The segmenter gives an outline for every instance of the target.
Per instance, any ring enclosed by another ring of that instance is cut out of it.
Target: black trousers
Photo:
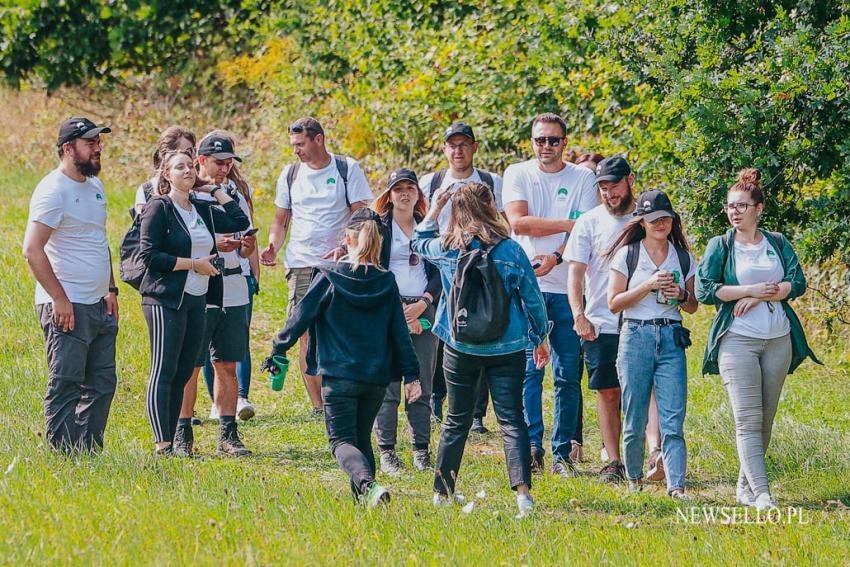
[[[157,305],[142,305],[143,311],[148,326],[151,349],[151,365],[146,397],[146,410],[156,443],[172,441],[175,434],[183,398],[183,390],[191,375],[204,339],[206,296],[195,296],[185,293],[179,309],[172,309]]]
[[[530,458],[530,444],[527,427],[524,419],[522,391],[526,364],[524,351],[495,356],[477,356],[460,353],[447,346],[444,353],[444,370],[448,394],[448,406],[443,425],[437,456],[434,490],[442,494],[454,493],[465,445],[472,422],[476,396],[476,385],[482,374],[488,387],[503,440],[510,485],[514,489],[521,484],[531,485]]]
[[[443,369],[444,347],[444,343],[440,340],[438,345],[436,366],[433,379],[432,392],[431,397],[435,404],[442,404],[447,395],[446,384]],[[476,401],[473,414],[474,418],[481,419],[485,417],[489,400],[489,391],[482,373],[482,375],[476,385]]]
[[[374,479],[376,466],[371,437],[372,429],[386,393],[386,385],[380,385],[343,378],[322,376],[322,395],[324,407],[326,428],[331,450],[340,467],[350,478],[352,494],[356,497],[365,493]]]
[[[68,450],[73,449],[96,450],[103,446],[104,433],[117,381],[115,360],[118,323],[115,316],[107,314],[105,300],[92,305],[73,303],[75,327],[72,331],[64,331],[53,322],[53,304],[40,304],[37,308],[44,336],[49,373],[44,406],[47,440],[54,449]]]

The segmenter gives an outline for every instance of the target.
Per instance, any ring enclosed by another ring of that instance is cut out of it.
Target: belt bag
[[[682,326],[675,326],[673,329],[673,333],[674,343],[679,347],[683,349],[687,349],[692,343],[690,336],[690,330]]]

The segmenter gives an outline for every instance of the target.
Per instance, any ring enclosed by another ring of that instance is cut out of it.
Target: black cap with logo
[[[93,122],[87,118],[83,117],[71,117],[60,125],[58,133],[57,146],[61,146],[78,138],[89,139],[93,138],[101,133],[111,133],[110,127],[99,127]]]
[[[380,225],[381,223],[381,219],[377,212],[367,207],[363,207],[355,211],[350,218],[347,229],[358,230],[368,221],[373,221]]]
[[[642,193],[636,201],[636,208],[633,215],[639,217],[648,222],[653,222],[658,219],[664,217],[668,217],[675,218],[676,213],[674,212],[672,204],[668,196],[663,192],[659,190],[653,190]]]
[[[386,188],[388,190],[401,181],[409,181],[418,186],[418,179],[414,171],[404,168],[396,169],[389,175]]]
[[[198,155],[207,156],[222,160],[231,158],[241,162],[242,160],[234,151],[233,145],[228,138],[221,136],[209,136],[201,140],[198,150]]]
[[[472,127],[463,122],[454,122],[445,130],[444,141],[447,141],[451,136],[459,134],[469,138],[474,142],[475,138]]]
[[[597,164],[596,171],[596,183],[603,181],[611,181],[617,183],[623,178],[632,173],[632,169],[626,160],[620,156],[612,156],[602,160]]]

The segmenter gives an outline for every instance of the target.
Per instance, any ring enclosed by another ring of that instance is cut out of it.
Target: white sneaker
[[[736,488],[736,501],[743,506],[754,506],[755,502],[755,497],[752,492],[752,491],[747,488],[745,489],[740,488]]]
[[[534,506],[534,501],[530,494],[517,494],[516,498],[517,504],[519,511],[517,518],[523,518],[531,514],[533,510]]]
[[[764,511],[772,509],[778,509],[779,507],[777,503],[769,493],[762,493],[756,497],[752,505],[759,511]]]
[[[462,505],[464,504],[466,499],[461,494],[456,494],[452,497],[436,492],[435,492],[433,496],[432,503],[435,507],[449,507],[455,504]]]
[[[247,398],[239,397],[237,403],[237,415],[240,420],[245,421],[249,420],[254,417],[255,411],[253,406]]]
[[[600,457],[603,464],[609,461],[609,456],[606,448],[603,446],[600,453]]]
[[[216,405],[214,404],[213,403],[208,419],[211,421],[217,421],[219,420],[219,416]]]

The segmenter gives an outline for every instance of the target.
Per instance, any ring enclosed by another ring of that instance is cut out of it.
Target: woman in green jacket
[[[757,224],[764,208],[764,197],[759,171],[745,168],[739,173],[737,182],[730,188],[724,208],[732,228],[723,235],[714,237],[708,245],[697,272],[696,295],[700,302],[717,306],[717,311],[708,338],[703,366],[703,374],[720,374],[729,395],[735,420],[737,447],[740,463],[736,494],[739,503],[762,510],[778,507],[770,493],[765,464],[765,456],[782,388],[787,374],[794,371],[807,356],[818,362],[808,345],[802,325],[787,301],[803,294],[806,289],[805,277],[793,248],[784,235],[760,229]]]

